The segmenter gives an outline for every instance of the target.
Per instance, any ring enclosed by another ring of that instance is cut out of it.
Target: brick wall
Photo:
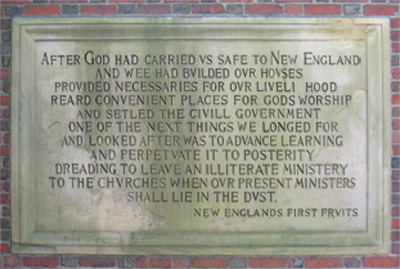
[[[400,242],[400,33],[399,0],[0,0],[1,29],[0,104],[1,123],[0,128],[1,175],[0,182],[0,238],[1,268],[74,268],[78,267],[151,268],[315,268],[399,268]],[[141,15],[180,15],[191,16],[219,14],[228,15],[247,15],[315,17],[330,16],[347,17],[389,16],[391,20],[391,37],[392,53],[391,57],[392,123],[392,209],[391,254],[387,256],[329,256],[319,257],[288,256],[242,257],[212,257],[195,256],[191,257],[96,256],[62,255],[58,256],[26,255],[19,256],[11,254],[10,247],[10,135],[11,41],[11,19],[15,16],[86,16],[105,15]]]

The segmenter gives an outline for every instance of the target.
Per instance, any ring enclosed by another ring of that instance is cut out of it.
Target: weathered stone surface
[[[382,238],[387,232],[390,166],[399,167],[397,158],[390,160],[390,129],[389,76],[389,21],[384,19],[227,19],[165,19],[93,18],[43,19],[18,19],[14,21],[13,56],[12,124],[13,142],[12,233],[13,249],[21,253],[176,254],[295,254],[386,253],[390,246]],[[157,259],[130,261],[104,257],[110,265],[135,262],[144,266],[171,267],[171,260]],[[244,266],[239,258],[220,262],[240,267]],[[80,265],[97,264],[98,259],[80,260]],[[274,258],[270,263],[284,265],[286,261]],[[60,260],[63,265],[78,260]],[[195,266],[213,262],[201,260]],[[131,12],[119,6],[118,12]],[[251,264],[256,265],[261,261],[255,258]]]

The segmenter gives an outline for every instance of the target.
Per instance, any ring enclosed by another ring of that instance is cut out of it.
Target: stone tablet
[[[316,19],[210,18],[205,19],[151,18],[42,18],[38,19],[17,19],[13,20],[12,127],[12,251],[18,253],[155,254],[207,254],[252,255],[269,254],[316,255],[385,253],[389,251],[390,116],[389,27],[387,19]]]

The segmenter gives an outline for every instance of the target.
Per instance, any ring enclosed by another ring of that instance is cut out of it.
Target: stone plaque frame
[[[391,144],[390,59],[389,19],[380,18],[341,18],[319,19],[309,18],[303,19],[281,18],[211,18],[193,19],[171,18],[130,18],[115,17],[111,18],[19,18],[13,20],[12,93],[12,253],[59,253],[160,255],[178,254],[183,255],[281,255],[290,253],[292,255],[325,255],[390,253],[390,166]],[[366,230],[358,232],[342,232],[326,230],[321,232],[288,230],[283,232],[259,231],[244,232],[154,231],[126,232],[102,231],[45,231],[36,229],[34,204],[36,198],[32,190],[36,180],[35,171],[41,168],[36,166],[35,153],[40,150],[32,136],[37,128],[35,110],[31,101],[35,99],[35,43],[50,40],[70,42],[77,40],[132,40],[144,38],[154,40],[178,39],[185,40],[245,40],[250,42],[255,39],[272,41],[355,40],[365,42],[368,74],[366,84],[368,85],[367,112],[368,165],[367,204],[368,212]]]

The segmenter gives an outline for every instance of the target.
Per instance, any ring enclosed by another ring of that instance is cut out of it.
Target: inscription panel
[[[52,19],[14,20],[15,50],[13,57],[13,133],[19,136],[13,143],[13,249],[17,252],[79,253],[210,254],[283,254],[380,253],[387,252],[388,202],[390,108],[388,80],[388,24],[386,20],[324,20],[208,19],[194,20],[172,19],[80,19],[74,20]]]

